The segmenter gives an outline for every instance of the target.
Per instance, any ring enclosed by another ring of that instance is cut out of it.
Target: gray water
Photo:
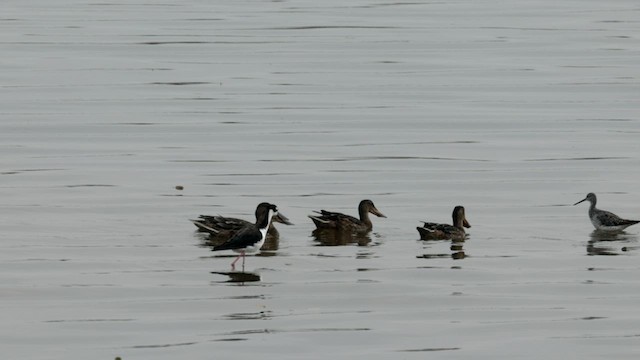
[[[0,347],[6,359],[250,359],[398,358],[504,359],[525,358],[637,359],[640,354],[639,226],[606,238],[592,231],[585,204],[570,206],[591,191],[599,195],[599,206],[627,218],[640,218],[639,68],[640,6],[636,1],[448,1],[444,2],[326,1],[167,1],[161,2],[8,0],[0,14],[0,296]],[[246,259],[245,278],[229,273],[233,253],[212,253],[188,219],[204,214],[220,214],[252,219],[256,204],[263,201],[274,202],[295,226],[278,225],[281,239],[268,250]],[[313,225],[306,215],[320,208],[355,214],[358,201],[371,198],[387,219],[373,218],[374,230],[364,242],[325,247],[312,236]],[[415,229],[420,220],[449,222],[453,206],[464,204],[471,227],[466,243],[421,242]]]

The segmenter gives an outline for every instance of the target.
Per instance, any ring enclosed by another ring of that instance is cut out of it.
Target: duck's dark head
[[[359,205],[359,212],[361,216],[361,219],[364,214],[369,213],[376,215],[376,216],[386,218],[386,216],[377,209],[374,204],[371,200],[362,200]]]
[[[269,217],[269,213],[272,212],[271,220],[273,221],[282,223],[288,225],[293,225],[288,218],[279,212],[276,205],[264,202],[257,206],[255,214],[257,222],[261,222],[268,221]]]
[[[465,210],[463,206],[456,206],[453,211],[452,215],[453,221],[453,225],[457,227],[462,229],[462,227],[470,228],[471,226],[466,219],[465,212]]]

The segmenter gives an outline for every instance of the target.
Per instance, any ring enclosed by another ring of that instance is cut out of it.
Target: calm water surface
[[[6,1],[0,19],[0,294],[1,308],[0,345],[4,358],[27,359],[175,359],[236,358],[319,359],[528,358],[637,359],[640,353],[639,227],[611,237],[592,233],[585,204],[569,206],[591,192],[598,193],[600,207],[630,218],[640,218],[639,6],[636,1],[437,2],[327,1],[139,2]],[[260,201],[275,202],[296,226],[279,225],[280,239],[259,255],[246,258],[246,275],[230,273],[231,253],[212,253],[188,219],[201,214],[222,214],[250,219]],[[374,230],[365,241],[327,247],[312,236],[313,225],[306,215],[321,208],[355,214],[358,201],[370,197],[388,219],[374,218]],[[466,243],[421,242],[415,229],[420,220],[450,222],[451,209],[464,204],[471,227]]]

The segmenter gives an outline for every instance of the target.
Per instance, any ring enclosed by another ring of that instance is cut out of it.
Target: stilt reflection
[[[242,271],[240,272],[235,271],[227,272],[219,272],[211,271],[212,274],[227,276],[229,279],[225,282],[234,283],[257,282],[259,282],[261,279],[260,275],[256,273]]]
[[[604,255],[608,256],[621,255],[625,252],[639,248],[637,245],[638,237],[634,234],[629,234],[622,230],[620,231],[609,231],[595,230],[590,234],[590,238],[587,244],[586,249],[588,255]]]

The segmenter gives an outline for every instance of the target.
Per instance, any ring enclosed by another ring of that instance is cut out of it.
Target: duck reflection
[[[636,243],[638,239],[637,235],[629,234],[624,231],[609,231],[595,230],[590,234],[590,238],[587,244],[586,250],[588,255],[604,255],[608,256],[619,255],[631,249],[635,249],[635,246],[619,246],[622,244]]]
[[[418,258],[432,259],[433,258],[446,258],[450,257],[455,260],[459,260],[463,259],[467,257],[464,250],[464,240],[429,240],[427,241],[423,240],[422,242],[426,245],[424,249],[428,250],[433,246],[431,245],[442,244],[447,242],[451,242],[449,248],[450,252],[440,252],[426,253],[422,255],[418,256]]]
[[[312,235],[318,246],[338,246],[356,244],[359,246],[366,246],[372,242],[369,233],[356,233],[349,231],[344,231],[333,229],[317,229],[312,232]]]
[[[225,282],[232,283],[260,282],[261,278],[259,274],[250,272],[243,272],[245,271],[239,272],[234,271],[230,272],[211,272],[212,274],[228,276],[229,279]]]

